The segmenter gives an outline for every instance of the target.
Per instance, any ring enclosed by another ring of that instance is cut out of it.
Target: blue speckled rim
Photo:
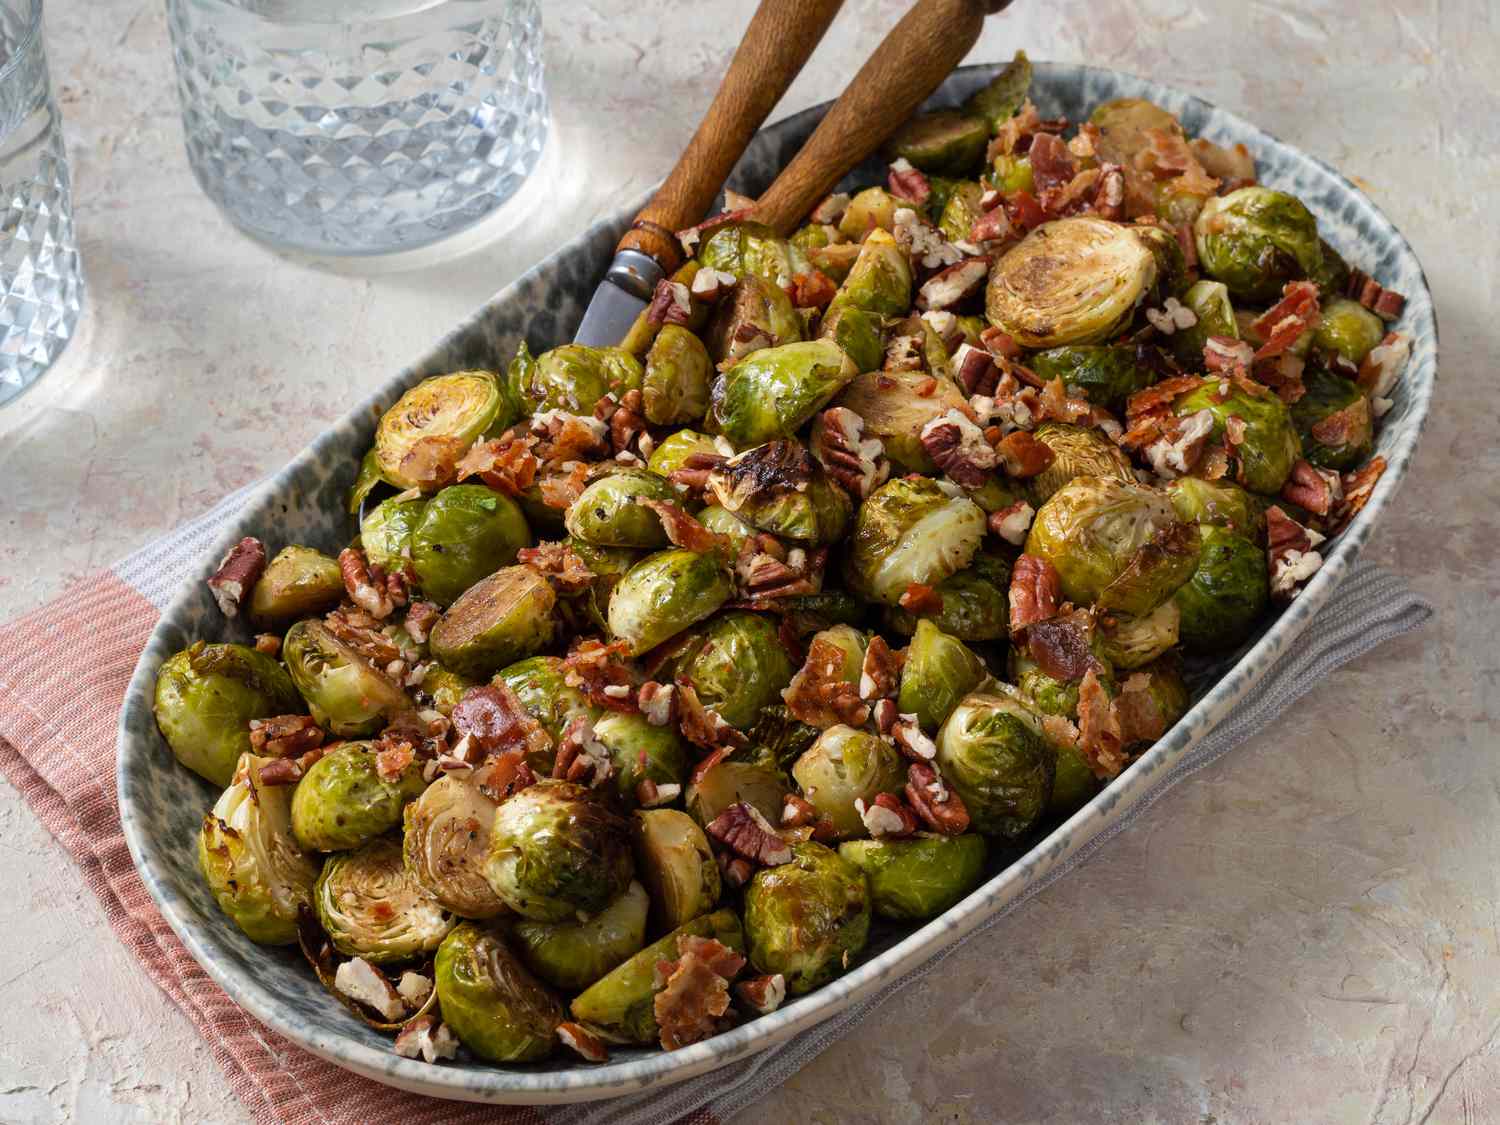
[[[1429,409],[1437,368],[1437,326],[1429,289],[1411,247],[1375,205],[1336,170],[1194,96],[1129,75],[1090,67],[1038,63],[1033,95],[1045,113],[1122,96],[1147,97],[1178,113],[1191,132],[1223,142],[1243,141],[1256,156],[1265,182],[1295,191],[1314,209],[1330,242],[1409,299],[1401,327],[1413,340],[1412,358],[1376,444],[1389,465],[1363,512],[1329,549],[1324,566],[1298,598],[1168,734],[1099,796],[944,916],[890,943],[833,983],[743,1027],[675,1052],[634,1052],[600,1067],[501,1068],[472,1063],[434,1066],[401,1058],[323,997],[309,974],[300,995],[270,987],[266,978],[279,954],[252,946],[220,915],[199,909],[180,879],[194,841],[168,830],[154,787],[166,784],[162,771],[178,770],[151,728],[150,703],[156,667],[205,621],[202,588],[184,590],[162,616],[132,677],[120,723],[117,776],[123,828],[133,859],[162,914],[206,972],[252,1015],[296,1044],[343,1067],[392,1086],[427,1095],[497,1103],[578,1102],[673,1083],[747,1057],[814,1025],[899,978],[958,941],[1051,873],[1145,797],[1244,696],[1283,651],[1293,645],[1348,571],[1405,476]],[[466,363],[497,364],[509,308],[523,310],[522,330],[538,348],[562,341],[571,325],[546,316],[559,278],[586,298],[621,232],[649,193],[576,238],[495,296],[423,358],[366,399],[269,481],[205,557],[205,571],[237,539],[321,509],[330,547],[342,536],[336,489],[320,477],[348,482],[328,465],[368,442],[374,412],[420,376]],[[799,145],[827,108],[825,103],[766,129],[730,182],[754,195]],[[978,66],[957,70],[932,101],[952,105],[990,78],[998,67]],[[869,183],[874,165],[855,175]]]

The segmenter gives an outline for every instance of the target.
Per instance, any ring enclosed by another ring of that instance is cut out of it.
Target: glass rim
[[[26,29],[11,54],[0,67],[0,83],[4,83],[21,63],[30,53],[39,38],[43,12],[43,0],[22,0],[28,8]]]

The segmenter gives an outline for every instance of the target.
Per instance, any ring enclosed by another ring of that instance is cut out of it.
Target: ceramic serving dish
[[[1116,72],[1072,65],[1037,64],[1032,95],[1043,115],[1081,119],[1095,103],[1121,96],[1147,97],[1177,113],[1190,133],[1224,144],[1243,141],[1255,155],[1263,182],[1295,192],[1317,214],[1322,234],[1354,264],[1409,298],[1400,328],[1413,338],[1411,359],[1376,441],[1389,466],[1366,509],[1326,552],[1326,563],[1297,600],[1205,683],[1193,708],[1168,734],[1088,805],[1025,849],[1001,857],[987,882],[947,914],[919,928],[878,927],[866,952],[845,976],[765,1017],[679,1051],[616,1050],[609,1064],[589,1067],[564,1052],[547,1064],[505,1068],[464,1060],[435,1066],[395,1056],[389,1040],[361,1026],[323,992],[295,950],[256,947],[220,913],[197,869],[196,838],[200,819],[217,794],[175,761],[156,731],[150,705],[160,661],[195,639],[224,637],[227,626],[202,582],[194,582],[175,599],[154,631],[131,681],[118,729],[118,792],[125,835],[137,867],[165,918],[205,970],[246,1010],[295,1044],[377,1081],[421,1093],[475,1101],[531,1103],[583,1101],[675,1082],[743,1059],[820,1022],[911,971],[976,928],[1055,870],[1143,799],[1232,708],[1304,630],[1344,576],[1407,472],[1428,410],[1436,374],[1437,329],[1428,286],[1409,244],[1373,203],[1335,170],[1230,114],[1167,86]],[[381,408],[423,376],[464,368],[501,368],[523,334],[536,352],[568,340],[641,199],[579,235],[494,297],[414,365],[385,382],[265,484],[203,560],[203,574],[244,534],[263,537],[273,550],[291,541],[336,553],[354,532],[342,504]],[[753,141],[730,186],[755,197],[800,146],[827,108],[820,105],[767,128]],[[981,66],[957,70],[934,97],[934,105],[955,104],[992,77],[997,67]],[[884,167],[873,162],[850,178],[850,183],[882,180]]]

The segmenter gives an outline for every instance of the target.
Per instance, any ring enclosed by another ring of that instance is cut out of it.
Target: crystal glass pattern
[[[469,226],[513,195],[541,157],[548,129],[538,0],[167,0],[189,160],[202,188],[233,222],[256,237],[283,247],[326,253],[377,253],[419,246]]]

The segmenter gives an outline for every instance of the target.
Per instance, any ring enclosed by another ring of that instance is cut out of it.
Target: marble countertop
[[[971,60],[1000,60],[1022,45],[1035,57],[1107,65],[1168,80],[1242,114],[1354,176],[1407,234],[1425,263],[1443,323],[1442,381],[1414,472],[1366,555],[1406,575],[1440,610],[1425,632],[1386,646],[1333,677],[1295,714],[1166,796],[1103,854],[1019,911],[741,1117],[742,1122],[1246,1121],[1471,1122],[1500,1118],[1500,928],[1494,848],[1500,843],[1499,682],[1500,449],[1494,380],[1500,241],[1493,186],[1500,176],[1500,26],[1489,0],[1299,0],[1295,3],[1110,0],[1017,4],[991,21]],[[350,402],[561,239],[666,172],[710,97],[752,7],[748,0],[653,6],[609,0],[547,6],[547,52],[555,121],[551,148],[530,188],[473,237],[396,261],[332,264],[281,257],[237,234],[198,191],[184,157],[162,5],[127,0],[51,6],[47,31],[72,161],[89,301],[78,339],[36,390],[0,413],[0,620],[16,616],[283,463]],[[0,973],[0,1008],[12,1014],[0,1044],[0,1122],[243,1122],[249,1120],[186,1019],[158,993],[115,939],[80,873],[2,782],[0,836],[12,953]],[[785,113],[834,95],[906,5],[895,0],[851,0],[782,108]]]

